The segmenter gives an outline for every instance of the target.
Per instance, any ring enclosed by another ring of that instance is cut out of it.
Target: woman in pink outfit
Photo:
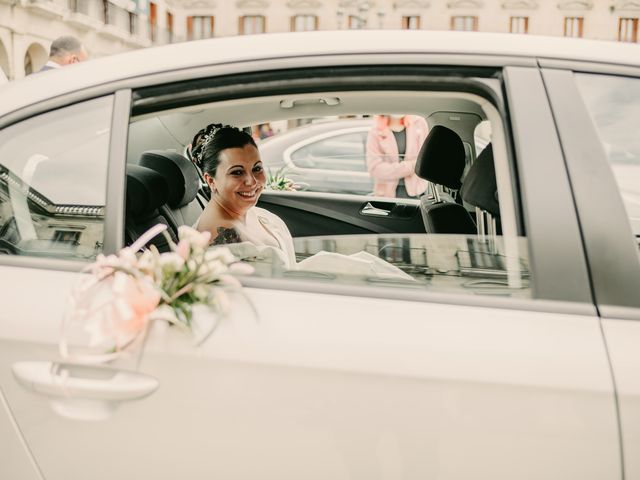
[[[377,115],[375,119],[375,125],[368,134],[366,154],[367,169],[374,181],[374,195],[387,197],[414,198],[419,196],[426,190],[427,182],[416,175],[414,171],[417,156],[428,133],[428,126],[424,118],[412,115]]]

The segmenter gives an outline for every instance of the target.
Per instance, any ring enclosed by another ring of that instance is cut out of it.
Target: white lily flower
[[[132,269],[137,267],[138,259],[134,251],[129,248],[123,248],[118,255],[119,262],[121,266],[128,269]]]
[[[205,254],[205,260],[208,262],[217,260],[222,262],[226,264],[230,264],[238,260],[236,258],[227,247],[215,247],[207,250]]]
[[[141,256],[138,261],[138,267],[142,270],[153,272],[156,266],[156,259],[154,253],[149,250],[145,250]]]
[[[193,288],[193,293],[199,301],[204,303],[208,303],[210,297],[211,291],[211,287],[204,284],[198,284]]]
[[[185,261],[183,257],[178,254],[174,252],[168,252],[160,254],[158,262],[164,272],[177,272],[181,270],[184,265]]]
[[[209,232],[201,232],[189,226],[183,225],[178,228],[178,235],[181,240],[185,240],[191,244],[193,248],[198,249],[202,249],[206,248],[209,244],[211,236]]]

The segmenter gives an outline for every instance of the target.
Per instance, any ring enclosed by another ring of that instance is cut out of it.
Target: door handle
[[[156,378],[135,372],[104,367],[91,366],[60,362],[32,361],[13,363],[12,368],[13,374],[21,385],[37,393],[55,397],[75,398],[119,402],[141,399],[153,393],[159,387],[159,382]]]

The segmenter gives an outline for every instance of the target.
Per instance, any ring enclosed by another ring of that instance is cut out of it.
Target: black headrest
[[[194,200],[197,194],[200,184],[199,176],[195,165],[179,153],[170,151],[156,150],[143,152],[139,164],[144,167],[150,168],[162,175],[168,183],[169,193],[168,205],[172,208],[180,208],[188,204]]]
[[[419,152],[416,163],[415,172],[418,176],[431,182],[457,191],[461,185],[461,179],[465,166],[465,151],[463,143],[459,135],[449,128],[437,124],[430,131]]]
[[[492,149],[492,145],[489,143],[473,163],[468,172],[460,192],[463,200],[468,203],[490,213],[495,217],[499,217],[500,213],[498,199],[497,187]]]
[[[152,212],[167,202],[169,194],[168,186],[164,178],[156,172],[150,169],[137,165],[127,165],[126,169],[127,177],[126,211],[134,217],[142,217]]]

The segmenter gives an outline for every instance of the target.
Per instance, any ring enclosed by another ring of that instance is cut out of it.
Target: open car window
[[[266,212],[263,224],[283,222],[284,227],[275,229],[276,244],[239,241],[226,245],[238,257],[254,266],[254,276],[272,281],[289,279],[338,285],[388,287],[390,292],[399,289],[526,298],[532,295],[527,239],[517,227],[515,194],[502,121],[496,107],[477,95],[456,91],[359,91],[310,92],[301,102],[299,94],[290,103],[300,102],[301,108],[281,107],[286,101],[280,96],[223,100],[132,117],[128,162],[132,169],[145,156],[144,166],[154,168],[145,152],[156,150],[177,153],[187,151],[196,131],[212,123],[232,124],[253,134],[268,174],[267,185],[256,206]],[[174,211],[168,216],[182,216],[184,224],[193,225],[201,199],[194,198],[189,205],[157,205],[160,218],[163,208]],[[403,117],[404,133],[388,128],[392,117]],[[127,210],[127,224],[136,226],[135,212]],[[337,99],[330,108],[325,99]],[[423,152],[426,141],[430,146]]]

